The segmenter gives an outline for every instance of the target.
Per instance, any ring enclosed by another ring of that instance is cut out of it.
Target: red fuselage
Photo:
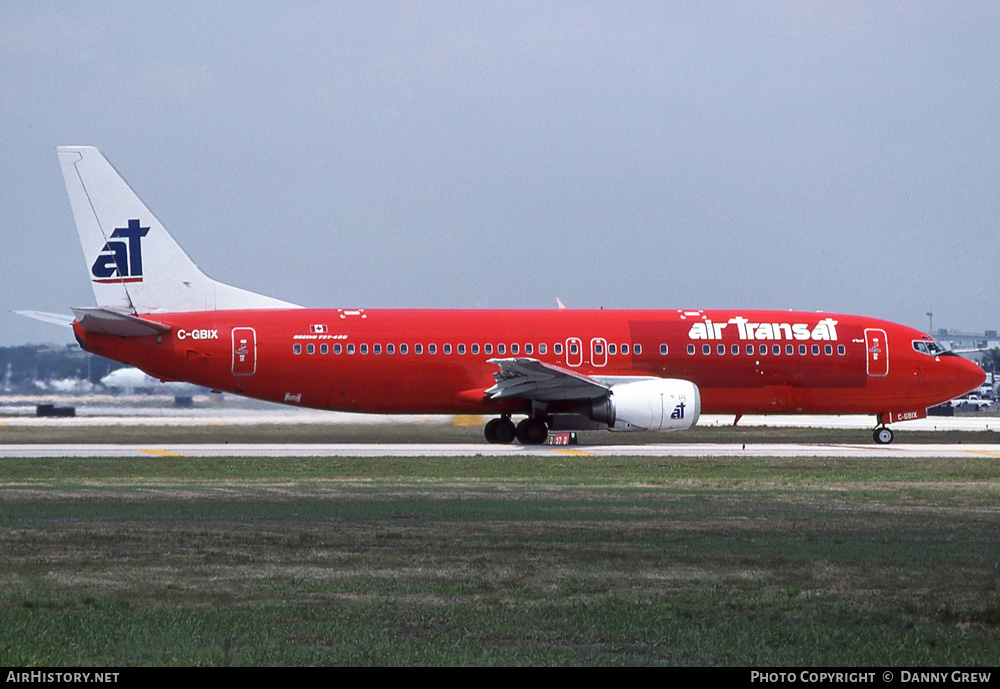
[[[507,310],[335,310],[291,309],[196,312],[141,316],[171,327],[166,334],[128,337],[84,331],[78,322],[73,327],[87,351],[140,368],[164,380],[186,381],[225,392],[312,408],[375,413],[515,413],[530,410],[530,403],[518,398],[492,401],[483,393],[493,385],[498,366],[489,359],[527,357],[589,377],[657,377],[685,379],[699,386],[704,413],[807,413],[901,415],[892,421],[961,395],[983,383],[983,371],[968,360],[924,346],[934,342],[917,330],[881,320],[838,314],[773,311]]]

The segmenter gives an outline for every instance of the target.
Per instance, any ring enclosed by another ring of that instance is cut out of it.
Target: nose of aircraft
[[[949,362],[949,377],[954,385],[953,398],[963,395],[981,386],[986,381],[986,375],[983,369],[975,363],[960,356],[947,357],[954,360]]]

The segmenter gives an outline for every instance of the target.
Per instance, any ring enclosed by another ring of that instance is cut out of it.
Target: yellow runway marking
[[[972,454],[976,454],[988,456],[1000,457],[1000,452],[995,452],[975,450],[966,450],[966,452]]]
[[[598,456],[594,454],[578,450],[576,450],[559,448],[554,450],[557,453],[574,456]]]
[[[182,457],[187,456],[182,454],[164,450],[154,449],[141,449],[142,452],[157,456],[166,457]]]

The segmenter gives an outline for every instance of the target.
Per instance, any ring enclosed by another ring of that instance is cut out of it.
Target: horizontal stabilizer
[[[102,308],[73,308],[74,314],[85,332],[109,334],[125,337],[160,335],[170,331],[171,327],[162,323]]]
[[[75,318],[66,314],[59,314],[46,312],[26,310],[14,310],[13,313],[36,320],[47,323],[71,328]]]

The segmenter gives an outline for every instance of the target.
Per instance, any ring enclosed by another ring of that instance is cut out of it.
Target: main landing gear
[[[538,445],[546,442],[548,435],[548,427],[543,419],[535,417],[529,417],[522,420],[515,426],[509,415],[505,415],[500,418],[496,418],[489,421],[484,428],[484,436],[489,443],[498,444],[509,444],[516,438],[518,442],[524,445]]]

